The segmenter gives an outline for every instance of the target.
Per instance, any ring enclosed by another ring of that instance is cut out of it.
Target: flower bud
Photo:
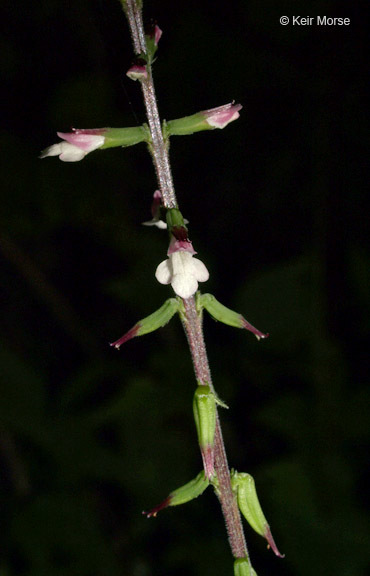
[[[122,344],[134,337],[143,335],[154,331],[168,323],[181,306],[181,302],[175,298],[171,298],[166,301],[156,312],[141,320],[132,328],[118,340],[110,344],[118,350]]]
[[[214,441],[217,413],[215,396],[209,386],[201,385],[195,391],[193,402],[193,411],[203,462],[205,474],[208,479],[211,479],[214,474]]]
[[[151,21],[148,26],[146,26],[145,30],[145,34],[146,46],[147,50],[146,55],[149,63],[151,64],[153,61],[155,53],[156,53],[159,41],[162,35],[162,31],[157,24],[156,26],[155,21]]]
[[[250,474],[233,471],[231,479],[232,487],[237,496],[238,505],[241,512],[252,528],[267,540],[268,544],[277,556],[282,557],[284,556],[279,552],[272,536],[270,528],[264,515],[257,496],[254,479]]]
[[[257,576],[256,572],[250,564],[249,560],[246,556],[245,558],[239,558],[234,561],[234,576]]]
[[[177,506],[188,502],[196,498],[202,494],[209,485],[209,480],[205,476],[204,471],[201,471],[193,480],[176,490],[170,493],[170,495],[160,504],[147,512],[142,512],[148,517],[155,517],[159,511],[169,506]]]
[[[249,323],[242,315],[235,312],[221,304],[212,294],[204,294],[197,297],[197,305],[199,309],[205,308],[214,319],[230,326],[239,328],[243,328],[253,333],[258,340],[263,339],[268,337],[268,334],[264,334]]]
[[[138,58],[135,63],[132,64],[132,65],[129,69],[126,74],[129,78],[135,81],[140,79],[140,81],[145,80],[148,76],[148,74],[145,60]]]

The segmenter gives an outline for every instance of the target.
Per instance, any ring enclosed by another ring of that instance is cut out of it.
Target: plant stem
[[[215,467],[219,488],[218,495],[225,521],[230,545],[234,558],[241,558],[248,557],[248,553],[239,511],[236,500],[232,491],[228,463],[219,418],[217,417],[214,447],[215,457]],[[177,203],[172,179],[167,146],[163,138],[153,82],[151,66],[147,65],[148,77],[141,81],[142,89],[148,122],[152,140],[151,151],[164,206],[169,209],[177,207]],[[213,389],[211,376],[202,329],[202,320],[197,311],[194,297],[183,300],[185,312],[183,322],[189,345],[197,381],[202,385],[208,385]],[[121,0],[128,20],[134,47],[135,54],[146,53],[145,37],[144,33],[140,0]]]
[[[152,75],[151,65],[147,65],[148,77],[141,81],[141,85],[152,142],[150,148],[157,177],[159,188],[162,195],[163,203],[166,208],[177,208],[177,203],[169,160],[167,145],[163,137]],[[129,23],[135,54],[146,54],[147,51],[146,47],[144,29],[140,4],[139,0],[121,0],[125,12]]]
[[[238,506],[231,488],[230,473],[222,433],[219,417],[217,417],[214,447],[215,459],[215,469],[217,476],[219,491],[219,499],[224,517],[232,553],[235,558],[240,558],[248,556],[247,548],[242,525]],[[202,319],[197,311],[194,297],[183,300],[185,311],[183,325],[187,337],[195,371],[196,378],[202,385],[209,385],[214,391],[203,334]]]

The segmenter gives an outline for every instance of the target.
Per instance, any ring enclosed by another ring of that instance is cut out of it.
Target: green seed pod
[[[198,308],[205,308],[214,319],[230,326],[247,330],[253,333],[258,340],[268,337],[268,334],[264,334],[253,326],[240,314],[226,307],[222,304],[211,294],[198,295],[197,304]]]
[[[249,560],[246,556],[245,558],[239,558],[234,561],[234,576],[257,576],[256,572],[250,564]]]
[[[196,498],[202,494],[209,485],[209,481],[205,476],[204,470],[202,471],[192,480],[178,489],[170,493],[170,495],[161,503],[149,511],[142,513],[149,517],[156,517],[159,511],[167,507],[180,505],[188,502]]]
[[[272,536],[270,528],[261,508],[258,498],[253,477],[249,474],[245,473],[239,473],[233,470],[231,478],[232,489],[236,494],[239,508],[245,518],[253,529],[267,540],[269,546],[278,557],[284,557],[279,551]]]
[[[202,494],[209,485],[209,480],[205,476],[203,469],[195,478],[188,483],[178,489],[174,491],[170,495],[170,506],[174,506],[183,504],[188,502],[196,498]]]
[[[250,474],[234,472],[232,482],[233,489],[236,490],[237,494],[238,505],[244,517],[255,531],[259,534],[263,536],[265,535],[267,521],[263,513],[257,496],[254,479]]]
[[[197,430],[199,444],[201,450],[204,468],[206,476],[209,480],[213,476],[214,472],[214,439],[216,424],[216,419],[217,413],[215,396],[209,386],[200,385],[196,390],[194,395],[193,406],[194,417]]]
[[[181,301],[176,298],[171,298],[166,301],[156,312],[141,320],[125,334],[119,339],[110,345],[118,349],[120,346],[131,338],[149,333],[158,329],[168,323],[175,313],[180,311]]]

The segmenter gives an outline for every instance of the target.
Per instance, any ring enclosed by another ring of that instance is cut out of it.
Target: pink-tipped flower
[[[155,275],[157,280],[162,284],[171,284],[173,289],[178,296],[185,299],[190,297],[198,290],[198,282],[208,281],[209,273],[203,262],[192,256],[196,253],[191,242],[187,239],[178,239],[172,236],[168,252],[168,259],[162,262],[157,268]]]
[[[141,80],[147,79],[148,75],[146,65],[137,63],[132,65],[129,69],[126,74],[129,78],[135,81],[138,80],[143,81]]]
[[[232,103],[221,106],[216,108],[203,111],[202,113],[205,117],[207,123],[214,128],[218,128],[223,129],[230,123],[235,120],[239,118],[239,112],[243,106],[240,104],[236,104]]]
[[[155,226],[161,229],[167,229],[167,224],[161,218],[161,209],[163,205],[162,196],[160,191],[156,190],[153,195],[153,199],[151,208],[152,220],[141,223],[147,226]]]
[[[41,153],[40,158],[43,158],[51,156],[59,156],[60,160],[67,162],[74,162],[82,160],[87,154],[103,146],[105,142],[105,136],[106,128],[101,129],[73,129],[73,133],[67,133],[57,132],[58,135],[63,141],[53,145],[47,148]]]

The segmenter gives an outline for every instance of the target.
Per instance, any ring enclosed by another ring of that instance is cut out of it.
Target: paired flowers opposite
[[[143,142],[150,144],[150,133],[148,127],[145,123],[143,126],[124,128],[73,129],[70,133],[56,132],[62,141],[51,146],[42,151],[40,158],[45,158],[51,156],[58,156],[63,162],[76,162],[81,160],[88,154],[96,150],[114,147],[127,147]],[[242,105],[231,103],[213,109],[200,112],[191,116],[163,123],[163,134],[166,139],[173,135],[184,135],[205,130],[211,130],[216,128],[223,129],[231,122],[237,119]],[[142,62],[131,67],[131,77],[137,76],[133,79],[143,79],[146,75],[146,68]]]

